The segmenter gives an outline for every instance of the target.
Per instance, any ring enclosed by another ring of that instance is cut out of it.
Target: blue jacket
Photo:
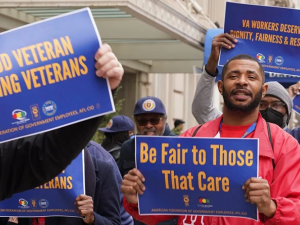
[[[285,129],[285,131],[293,136],[298,142],[300,145],[300,127],[298,127],[296,128],[291,130],[289,129]]]
[[[121,203],[120,208],[121,224],[124,225],[133,225],[133,220],[132,218],[125,210],[122,203],[123,203],[123,195],[120,190],[121,185],[123,180],[121,176],[117,165],[114,159],[111,155],[111,154],[106,151],[103,147],[95,142],[91,141],[90,141],[87,146],[88,149],[91,155],[95,156],[96,158],[109,163],[113,166],[114,170],[119,186],[119,192]]]

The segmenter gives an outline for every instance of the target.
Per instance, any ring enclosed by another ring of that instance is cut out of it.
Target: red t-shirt
[[[222,124],[221,126],[220,137],[229,138],[240,138],[244,135],[247,130],[252,124],[248,125],[240,126],[233,126]],[[246,138],[252,138],[253,136],[253,132],[252,132],[245,137]]]

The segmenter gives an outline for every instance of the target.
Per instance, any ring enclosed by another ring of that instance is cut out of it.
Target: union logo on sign
[[[262,63],[266,62],[263,60],[265,60],[265,56],[263,54],[259,53],[256,55],[257,60],[261,63]]]
[[[277,56],[274,61],[275,61],[276,65],[282,65],[284,62],[284,58],[281,56]]]
[[[13,120],[14,119],[16,119],[21,121],[25,119],[27,114],[27,112],[23,110],[19,109],[15,109],[12,113]]]

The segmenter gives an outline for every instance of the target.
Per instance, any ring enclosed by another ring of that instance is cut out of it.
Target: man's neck
[[[242,126],[251,124],[257,121],[259,109],[258,108],[249,112],[231,111],[224,107],[223,112],[223,122],[225,125],[236,126]]]

